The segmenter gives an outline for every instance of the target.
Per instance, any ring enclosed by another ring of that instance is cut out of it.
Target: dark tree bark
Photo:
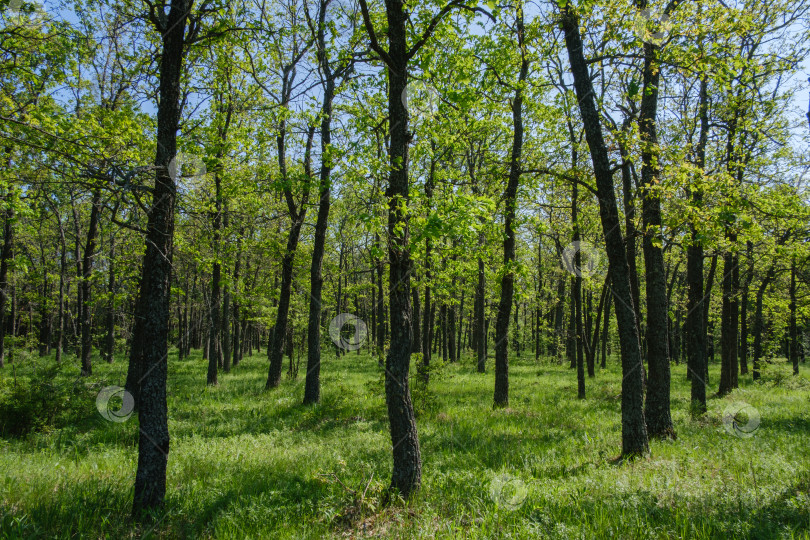
[[[51,326],[50,311],[48,304],[48,300],[50,288],[50,282],[48,272],[43,272],[43,282],[39,297],[39,314],[40,318],[38,326],[39,334],[38,338],[39,344],[39,357],[46,357],[49,353],[49,347],[51,338],[50,333]],[[44,244],[40,245],[41,253],[41,259],[44,263],[46,259]]]
[[[789,297],[790,301],[789,308],[789,333],[790,345],[789,349],[790,355],[790,360],[792,364],[794,376],[799,374],[799,346],[796,309],[796,257],[794,254],[791,260]]]
[[[707,360],[705,343],[706,333],[705,325],[704,304],[708,305],[709,297],[704,299],[703,284],[703,248],[699,232],[695,223],[690,223],[691,237],[687,250],[687,284],[688,288],[686,324],[687,354],[687,374],[691,381],[691,401],[694,413],[701,414],[706,413],[706,384]],[[700,86],[699,109],[700,133],[696,151],[697,157],[696,164],[701,174],[705,166],[705,153],[709,129],[707,79],[703,76]],[[699,208],[702,204],[703,194],[701,189],[695,187],[690,189],[690,195],[692,205]]]
[[[425,261],[424,265],[425,279],[424,304],[424,333],[422,345],[422,375],[425,383],[429,382],[429,368],[432,357],[433,317],[433,311],[435,307],[432,297],[432,251],[433,239],[428,235],[425,239]],[[428,213],[432,204],[436,164],[436,159],[431,159],[429,172],[425,182],[425,194]],[[435,143],[431,142],[434,153],[435,155]]]
[[[740,374],[745,376],[748,372],[748,310],[750,286],[753,277],[754,269],[753,246],[753,242],[747,241],[747,251],[748,267],[742,289],[740,316],[740,339],[739,352]]]
[[[95,253],[101,202],[101,191],[97,187],[93,193],[91,204],[91,212],[82,262],[82,278],[80,286],[82,291],[81,318],[81,376],[88,376],[92,374],[91,354],[92,350],[92,315],[90,307],[91,301],[91,282],[93,261]]]
[[[526,53],[522,4],[517,5],[516,21],[517,44],[521,55],[521,63],[517,86],[511,103],[513,126],[513,135],[508,182],[502,200],[505,209],[504,224],[503,258],[504,272],[501,281],[501,294],[496,322],[494,406],[503,407],[508,406],[509,389],[508,366],[508,333],[514,293],[514,280],[515,276],[513,267],[516,254],[515,241],[515,221],[517,206],[517,191],[521,175],[521,163],[524,134],[523,117],[523,85],[528,75],[529,61]]]
[[[8,296],[8,269],[12,257],[14,234],[13,224],[14,218],[14,208],[13,193],[10,188],[2,199],[5,206],[3,210],[4,224],[4,236],[2,250],[0,253],[0,369],[5,365],[6,308]]]
[[[228,323],[233,325],[233,344],[232,342],[233,356],[232,367],[236,367],[241,360],[243,347],[242,338],[241,307],[238,294],[233,296],[233,306],[231,316],[233,320]],[[233,290],[238,293],[239,281],[241,277],[242,249],[242,237],[244,234],[244,229],[239,231],[237,238],[236,255],[233,276]]]
[[[454,304],[448,304],[446,307],[447,350],[449,361],[454,363],[457,359],[456,352],[456,312]],[[457,285],[457,279],[454,273],[451,284],[451,291],[455,293]],[[454,251],[456,247],[456,243],[454,240],[453,245]],[[456,257],[454,254],[451,259],[455,261]]]
[[[476,348],[477,366],[478,373],[486,373],[486,361],[487,355],[485,333],[485,291],[486,287],[485,268],[483,259],[479,257],[478,262],[477,282],[475,291],[474,308],[474,340]],[[483,234],[479,238],[479,248],[483,243]]]
[[[460,362],[461,358],[462,344],[464,343],[463,339],[465,296],[466,291],[462,288],[462,293],[458,317],[458,333],[456,345],[456,358],[452,361]]]
[[[645,407],[648,436],[662,438],[675,438],[670,409],[670,371],[668,349],[668,309],[665,272],[662,248],[660,195],[656,192],[659,181],[657,122],[657,110],[661,69],[658,61],[659,47],[647,41],[644,46],[643,90],[639,117],[642,157],[642,217],[645,228],[642,239],[646,276],[647,325],[646,330],[647,355],[649,370]],[[678,2],[671,2],[664,12],[668,17],[672,8]],[[646,0],[638,0],[637,7],[644,9],[647,5]]]
[[[218,385],[218,368],[223,362],[222,352],[220,340],[220,327],[221,305],[220,301],[221,289],[221,264],[220,260],[222,217],[222,199],[221,176],[218,172],[214,174],[215,187],[215,205],[213,215],[213,226],[215,259],[212,267],[211,296],[209,308],[209,315],[210,329],[208,345],[208,360],[207,385]]]
[[[231,293],[230,286],[226,284],[223,288],[223,295],[222,316],[220,320],[221,351],[223,364],[223,371],[228,374],[231,369],[232,355],[230,325],[231,319]],[[227,230],[229,226],[229,217],[227,203],[223,210],[223,227]]]
[[[413,320],[412,323],[413,329],[412,354],[421,354],[422,350],[422,343],[421,302],[418,287],[414,286],[412,290]]]
[[[721,373],[718,394],[722,397],[738,387],[738,379],[739,367],[738,361],[739,331],[739,256],[732,248],[724,254],[722,310],[721,319]],[[734,111],[734,116],[729,122],[726,149],[726,167],[728,172],[737,178],[740,184],[742,180],[743,165],[739,163],[740,159],[739,153],[743,143],[736,144],[739,119],[743,113],[738,107]],[[738,236],[735,223],[736,217],[732,217],[725,223],[725,237],[730,246],[736,246]]]
[[[436,26],[457,4],[451,2],[433,17],[422,37],[409,49],[407,45],[407,31],[408,15],[405,5],[398,0],[386,0],[388,51],[383,50],[377,40],[366,1],[361,0],[360,4],[364,22],[373,49],[386,64],[388,77],[388,102],[390,133],[390,165],[389,184],[386,192],[389,202],[388,224],[390,272],[389,288],[390,314],[390,348],[386,359],[385,382],[386,397],[393,449],[393,469],[391,487],[406,498],[418,489],[421,481],[421,459],[417,432],[408,383],[412,334],[411,324],[410,283],[411,266],[408,221],[406,206],[409,198],[408,187],[408,146],[412,137],[408,129],[408,113],[402,98],[407,86],[409,61],[429,38]]]
[[[581,115],[588,144],[591,154],[596,181],[601,218],[611,272],[622,357],[622,455],[626,457],[647,454],[649,449],[643,406],[642,361],[635,313],[630,286],[628,262],[621,231],[610,163],[595,100],[595,94],[584,52],[579,26],[579,18],[568,3],[562,9],[561,25],[563,29]]]
[[[166,471],[169,449],[166,394],[170,284],[172,262],[176,185],[169,172],[170,161],[176,156],[176,140],[181,111],[180,98],[180,80],[183,67],[183,51],[188,17],[192,2],[188,0],[172,0],[167,16],[152,13],[150,19],[161,36],[162,46],[159,68],[159,87],[158,91],[156,173],[152,204],[148,219],[145,252],[135,317],[131,354],[126,387],[133,396],[138,407],[139,425],[138,463],[134,487],[133,514],[137,516],[145,511],[154,510],[163,505],[166,486]]]
[[[386,334],[385,333],[385,301],[383,285],[383,263],[382,258],[377,258],[376,262],[377,284],[377,301],[376,305],[377,315],[377,342],[379,361],[380,367],[384,367],[384,363],[382,359],[382,355],[385,351]],[[382,249],[379,235],[375,233],[375,242],[379,249]],[[423,333],[430,333],[426,328]],[[428,325],[429,321],[423,324]]]
[[[623,206],[625,218],[625,226],[626,230],[625,245],[632,299],[636,317],[637,333],[641,336],[641,326],[642,318],[640,298],[640,290],[636,259],[636,240],[637,232],[635,224],[635,196],[631,159],[625,145],[620,143],[619,147],[622,159],[621,169]],[[623,131],[628,131],[632,123],[632,118],[628,118],[625,122]]]
[[[62,218],[58,216],[58,221],[60,241],[60,265],[59,288],[56,352],[56,362],[61,364],[63,352],[65,323],[65,303],[66,291],[67,255],[67,246]],[[4,312],[5,288],[0,285],[0,320],[2,319]],[[0,329],[0,367],[3,367],[2,354],[4,337]],[[2,263],[0,263],[0,283],[6,282],[5,280],[2,268]]]
[[[584,339],[582,319],[582,299],[581,250],[577,249],[574,254],[574,265],[575,275],[572,279],[573,293],[573,314],[574,328],[570,329],[576,334],[573,341],[577,375],[578,399],[585,399],[586,395],[585,384],[585,379],[582,344]],[[572,183],[571,212],[574,246],[580,242],[580,234],[578,222],[578,186],[576,182]],[[576,153],[573,161],[576,162]]]
[[[752,377],[754,381],[760,380],[760,361],[762,354],[763,313],[763,304],[764,294],[768,287],[775,277],[775,269],[773,264],[768,270],[759,287],[756,294],[756,300],[753,330],[754,335]]]
[[[739,315],[737,295],[738,271],[738,256],[728,251],[724,255],[722,313],[721,318],[721,373],[718,394],[722,396],[727,394],[738,386],[738,319]],[[732,243],[736,241],[736,234],[732,233],[728,236]]]
[[[108,283],[107,290],[109,297],[109,302],[107,310],[106,327],[106,341],[105,345],[106,353],[106,361],[111,364],[114,360],[115,344],[115,289],[116,285],[115,274],[115,237],[112,233],[110,236],[110,251],[108,265]]]
[[[226,372],[230,371],[229,344],[224,343],[227,338],[227,328],[229,323],[228,310],[229,297],[226,290],[224,300],[222,289],[222,240],[223,226],[227,228],[227,218],[224,214],[227,210],[223,195],[221,170],[214,171],[215,193],[214,207],[212,216],[213,230],[213,249],[215,258],[212,269],[211,302],[209,307],[210,319],[210,328],[207,385],[218,385],[218,368],[221,367]],[[217,134],[220,144],[216,157],[219,162],[224,156],[224,147],[227,140],[234,109],[231,96],[225,92],[218,92],[215,97],[215,103],[218,116],[221,115],[221,122],[217,128]],[[220,304],[222,298],[225,305]]]
[[[318,15],[317,40],[318,45],[317,56],[324,91],[321,109],[321,164],[319,182],[319,203],[313,245],[313,252],[310,270],[310,297],[307,333],[307,370],[303,404],[314,404],[320,402],[320,367],[321,359],[320,338],[322,308],[322,291],[323,283],[322,268],[331,202],[331,178],[332,160],[330,160],[332,108],[335,91],[335,80],[347,68],[339,68],[337,73],[333,70],[329,60],[325,37],[327,8],[332,0],[321,0]],[[376,309],[372,305],[372,313]]]
[[[561,352],[560,345],[563,338],[564,299],[565,297],[565,279],[561,277],[558,281],[557,288],[557,299],[554,314],[554,335],[551,353],[553,355],[559,360]]]
[[[300,203],[296,208],[292,191],[287,181],[286,152],[286,122],[282,120],[282,124],[277,140],[279,155],[279,166],[284,185],[284,194],[291,220],[286,249],[282,261],[282,273],[276,322],[270,335],[267,352],[270,363],[265,389],[275,388],[279,386],[281,377],[284,347],[287,331],[294,265],[294,260],[297,249],[301,231],[307,211],[307,204],[310,191],[308,184],[312,177],[311,168],[311,149],[313,141],[315,126],[310,127],[308,133],[304,161],[304,170],[307,181]],[[289,99],[288,93],[285,105]],[[285,84],[291,85],[291,81]]]
[[[604,315],[601,348],[601,368],[606,368],[606,365],[608,353],[607,347],[608,343],[609,334],[610,312],[612,300],[612,296],[608,291],[605,297]],[[608,282],[608,288],[609,286],[609,280]],[[608,275],[608,280],[610,279]]]
[[[705,367],[704,378],[706,385],[709,385],[708,368],[709,357],[714,358],[713,347],[713,332],[710,336],[709,331],[713,331],[712,327],[709,323],[709,316],[712,293],[714,285],[717,267],[718,255],[715,254],[712,258],[704,289],[705,293],[703,299],[703,319],[704,341],[706,345],[706,358],[704,364]]]
[[[605,281],[601,290],[599,303],[596,312],[596,318],[593,325],[594,330],[587,344],[587,351],[586,349],[588,372],[589,377],[595,377],[595,368],[597,349],[600,336],[600,324],[603,318],[603,311],[605,311],[605,304],[609,297],[610,274],[608,269]],[[606,325],[604,332],[608,331]]]

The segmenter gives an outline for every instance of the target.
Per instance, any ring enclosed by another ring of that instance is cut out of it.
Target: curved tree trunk
[[[282,128],[277,139],[279,152],[279,165],[282,179],[284,179],[284,193],[291,219],[291,225],[288,237],[286,249],[282,262],[282,273],[276,322],[270,334],[267,351],[270,364],[265,389],[275,388],[279,386],[281,377],[285,341],[287,337],[289,312],[294,266],[294,260],[298,245],[301,230],[306,215],[309,190],[305,189],[298,207],[294,203],[291,189],[287,185],[287,173],[285,151],[285,144],[286,124],[282,123]],[[311,126],[308,133],[304,161],[305,175],[311,179],[311,169],[310,165],[311,151],[315,127]]]
[[[563,29],[581,115],[592,159],[597,188],[601,220],[605,235],[606,249],[610,265],[622,356],[622,455],[626,457],[647,454],[649,449],[643,405],[642,371],[643,367],[635,313],[630,286],[628,262],[621,231],[610,163],[595,100],[595,94],[585,58],[578,17],[567,4],[562,9],[561,25]]]

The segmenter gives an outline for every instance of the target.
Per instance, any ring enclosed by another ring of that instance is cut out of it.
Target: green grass
[[[802,376],[794,379],[783,361],[766,366],[761,384],[741,376],[741,387],[726,398],[710,398],[708,415],[698,420],[690,419],[685,366],[673,366],[672,408],[678,440],[651,442],[652,457],[617,465],[620,448],[620,371],[616,361],[587,382],[587,400],[576,400],[575,372],[553,363],[512,358],[509,409],[492,410],[493,373],[476,374],[471,359],[435,371],[429,393],[417,389],[418,425],[423,461],[423,488],[409,504],[380,505],[389,478],[391,454],[380,372],[374,359],[353,354],[325,359],[323,367],[323,403],[316,407],[302,407],[303,379],[285,380],[279,390],[263,392],[267,363],[263,355],[247,359],[230,374],[221,374],[218,388],[205,388],[205,363],[198,354],[183,362],[170,358],[169,409],[171,440],[166,511],[153,526],[138,526],[128,518],[137,453],[137,418],[118,424],[104,420],[95,409],[94,397],[102,386],[123,383],[127,366],[122,359],[111,365],[96,362],[96,376],[78,381],[81,413],[66,427],[17,439],[0,439],[0,538],[80,537],[257,538],[389,537],[394,538],[810,538],[810,383]],[[761,413],[761,426],[747,440],[727,433],[721,420],[725,407],[736,400],[748,403]],[[78,366],[70,364],[60,377],[61,384],[74,385]],[[34,360],[18,361],[16,376],[24,377]],[[12,382],[12,366],[0,372],[4,389]],[[711,388],[716,390],[718,366],[711,372]]]

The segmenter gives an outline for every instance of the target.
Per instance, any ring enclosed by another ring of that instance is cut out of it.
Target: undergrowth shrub
[[[46,365],[34,364],[31,372],[24,375],[0,379],[0,437],[21,437],[33,432],[49,432],[68,423],[80,413],[78,409],[88,399],[82,399],[85,389],[84,385],[66,385],[57,381],[62,365],[50,362]]]

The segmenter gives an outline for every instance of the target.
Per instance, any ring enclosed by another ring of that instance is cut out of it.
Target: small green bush
[[[56,363],[36,369],[29,377],[16,377],[10,380],[0,381],[0,432],[1,437],[20,437],[32,432],[48,432],[63,424],[68,412],[71,400],[71,392],[55,381],[62,367]]]

